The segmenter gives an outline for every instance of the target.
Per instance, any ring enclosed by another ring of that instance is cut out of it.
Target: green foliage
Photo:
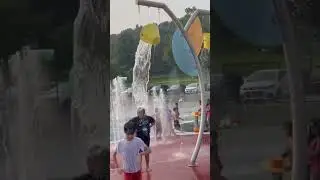
[[[123,31],[119,34],[114,34],[110,36],[110,48],[111,76],[112,78],[118,75],[129,77],[129,81],[132,77],[132,69],[134,64],[135,54],[139,40],[139,35],[141,27],[137,25],[135,29],[128,29]],[[182,75],[182,73],[177,67],[174,61],[171,46],[172,36],[174,32],[177,28],[174,23],[170,21],[171,22],[163,22],[159,24],[160,38],[160,44],[156,46],[152,49],[151,70],[151,74],[154,76],[161,76],[170,74],[174,71],[177,76]],[[202,21],[204,32],[210,32],[210,26],[209,17],[204,17],[199,19]],[[186,15],[180,19],[181,23],[185,25],[195,8],[186,8]]]

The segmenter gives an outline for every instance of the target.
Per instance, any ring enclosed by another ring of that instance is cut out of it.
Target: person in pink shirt
[[[206,109],[206,128],[209,129],[210,127],[210,118],[211,114],[210,107],[211,109],[210,103],[210,99],[207,100]]]

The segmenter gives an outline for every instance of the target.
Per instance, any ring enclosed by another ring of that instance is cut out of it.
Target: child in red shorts
[[[115,161],[116,168],[118,168],[117,153],[118,155],[119,153],[122,158],[122,162],[123,166],[120,170],[119,168],[119,173],[123,173],[124,175],[124,180],[140,180],[142,179],[141,172],[141,156],[148,154],[151,152],[150,150],[140,138],[136,137],[135,136],[135,124],[131,122],[127,122],[124,127],[124,131],[126,135],[125,139],[119,141],[117,145],[116,150],[113,155],[114,163]]]

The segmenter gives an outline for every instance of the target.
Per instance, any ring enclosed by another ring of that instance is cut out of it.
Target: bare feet
[[[146,170],[146,172],[151,172],[153,170],[151,168],[147,167]]]

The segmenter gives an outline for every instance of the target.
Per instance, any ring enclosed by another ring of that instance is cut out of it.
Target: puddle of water
[[[172,156],[178,158],[186,158],[189,156],[187,154],[180,152],[176,152],[178,153],[173,153]]]

